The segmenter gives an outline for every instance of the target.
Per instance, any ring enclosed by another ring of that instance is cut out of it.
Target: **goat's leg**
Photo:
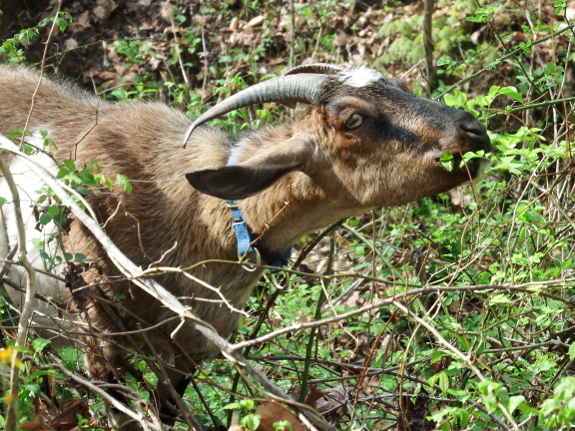
[[[186,361],[184,361],[180,358],[176,358],[175,367],[171,368],[164,367],[160,363],[158,387],[158,394],[161,402],[160,409],[160,416],[164,424],[172,425],[176,422],[174,416],[179,414],[192,430],[202,431],[203,427],[198,423],[182,400],[182,398],[191,380],[195,368]]]
[[[158,388],[158,393],[160,400],[160,417],[163,423],[170,425],[174,425],[175,421],[175,415],[178,415],[178,410],[181,413],[182,408],[180,406],[182,403],[182,398],[190,381],[190,376],[183,376],[180,374],[178,380],[172,380],[167,382],[159,381]],[[191,420],[195,422],[192,416]],[[200,424],[193,424],[196,426]]]
[[[110,384],[123,385],[125,381],[118,366],[122,361],[119,351],[113,346],[106,342],[96,342],[95,337],[89,336],[82,337],[85,344],[84,353],[84,358],[87,370],[95,380],[102,381]],[[138,424],[134,420],[105,401],[109,425],[114,429],[120,429],[123,431],[140,431],[141,429]],[[114,388],[108,388],[106,392],[121,403],[130,408],[130,402],[122,392]]]

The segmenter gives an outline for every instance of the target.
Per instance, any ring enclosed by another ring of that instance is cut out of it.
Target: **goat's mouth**
[[[483,158],[475,158],[470,160],[464,161],[461,153],[458,151],[453,153],[447,152],[440,157],[436,158],[437,164],[442,166],[442,168],[450,172],[465,173],[472,179],[478,177],[488,163],[488,160]]]

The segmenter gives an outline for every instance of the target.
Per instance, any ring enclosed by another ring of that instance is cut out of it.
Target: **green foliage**
[[[475,12],[475,16],[468,16],[465,20],[477,23],[482,23],[489,22],[494,14],[496,12],[501,10],[501,6],[497,3],[495,3],[485,8],[478,8]]]
[[[563,377],[556,385],[553,392],[553,397],[544,401],[541,406],[539,418],[545,427],[554,427],[560,425],[571,425],[575,416],[575,377]]]
[[[555,8],[555,12],[557,15],[561,15],[566,7],[567,3],[567,0],[555,0],[553,4],[553,5]]]
[[[243,399],[238,402],[231,403],[226,405],[222,407],[223,409],[236,410],[241,410],[245,415],[241,420],[241,425],[245,428],[249,430],[256,430],[259,426],[261,422],[261,416],[249,412],[255,409],[255,404],[253,400],[249,399]]]
[[[26,61],[24,51],[21,47],[23,42],[30,42],[34,39],[39,36],[41,28],[45,27],[53,23],[59,28],[61,32],[64,32],[73,19],[70,14],[65,12],[61,12],[58,17],[48,17],[39,22],[37,26],[30,28],[24,29],[20,32],[15,34],[12,38],[3,41],[0,47],[0,56],[2,56],[5,63],[20,64]]]
[[[274,431],[290,431],[294,430],[292,424],[288,421],[284,420],[284,421],[273,422]]]

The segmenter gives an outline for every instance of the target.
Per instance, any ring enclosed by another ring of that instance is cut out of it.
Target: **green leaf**
[[[450,153],[445,153],[441,156],[440,161],[442,165],[443,165],[446,170],[451,171],[453,170],[454,166],[454,156]]]
[[[575,343],[572,343],[569,348],[568,352],[571,360],[575,359]]]
[[[287,419],[282,421],[275,422],[271,425],[274,427],[274,431],[292,431],[293,427],[291,423]]]
[[[124,190],[127,194],[131,194],[133,188],[126,175],[118,174],[117,173],[116,180],[116,185],[121,186],[122,186]]]
[[[490,305],[497,304],[509,304],[512,302],[506,294],[497,294],[492,296],[491,296],[490,300],[489,298]]]
[[[431,362],[432,364],[437,362],[441,360],[442,357],[444,352],[443,351],[433,350],[431,353]]]
[[[521,103],[524,103],[522,96],[520,95],[515,87],[511,86],[507,86],[500,89],[500,93],[508,96],[512,98]]]
[[[255,402],[251,399],[242,399],[240,402],[240,404],[241,408],[245,411],[247,411],[251,410],[255,408]]]
[[[452,107],[456,105],[457,103],[457,98],[453,95],[448,93],[444,95],[444,103],[447,105]]]
[[[442,371],[440,374],[439,385],[443,395],[447,394],[447,390],[449,389],[449,379],[446,373]]]
[[[250,414],[243,418],[241,422],[243,427],[250,429],[255,431],[259,426],[261,422],[261,416],[256,414]]]
[[[37,338],[32,341],[32,347],[35,352],[40,352],[52,341],[41,338]]]
[[[52,218],[56,218],[60,213],[60,207],[58,206],[51,206],[47,211]]]
[[[543,217],[540,214],[535,211],[531,210],[527,210],[518,216],[518,219],[523,222],[527,223],[531,223],[539,220]]]
[[[482,395],[489,395],[491,391],[496,397],[501,387],[501,383],[489,380],[485,380],[487,381],[480,382],[476,385],[478,389]]]
[[[524,396],[520,395],[516,396],[514,396],[510,397],[508,405],[508,411],[512,416],[514,412],[520,405],[527,403],[525,401],[525,400]]]
[[[83,254],[79,253],[75,253],[74,258],[75,261],[79,263],[83,263],[86,259],[86,256]]]
[[[471,395],[468,391],[464,390],[456,389],[450,389],[446,392],[456,398],[459,402],[464,403],[468,399],[469,399]]]
[[[66,167],[67,167],[69,171],[71,171],[75,170],[75,165],[74,161],[70,160],[64,160],[64,163]]]
[[[38,238],[32,238],[31,241],[34,247],[38,249],[42,249],[44,246],[44,241]]]
[[[42,213],[39,218],[39,223],[42,225],[46,225],[52,221],[52,218],[50,214],[48,213]]]
[[[447,375],[444,371],[441,372],[432,376],[428,379],[429,384],[432,385],[438,383],[439,386],[441,390],[444,395],[446,394],[449,388],[449,379]]]
[[[23,385],[24,388],[33,393],[36,395],[38,395],[39,394],[41,389],[39,384],[31,383],[29,384]]]
[[[490,89],[488,94],[493,97],[497,96],[501,87],[499,86],[492,86]]]
[[[459,418],[459,423],[460,427],[465,427],[469,422],[470,415],[468,411],[466,409],[460,408],[459,408],[456,413],[456,414]]]

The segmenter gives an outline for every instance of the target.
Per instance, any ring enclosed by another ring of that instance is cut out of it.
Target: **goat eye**
[[[346,127],[351,130],[351,129],[355,129],[359,127],[363,122],[363,117],[359,114],[356,113],[351,115],[348,119],[346,123]]]

